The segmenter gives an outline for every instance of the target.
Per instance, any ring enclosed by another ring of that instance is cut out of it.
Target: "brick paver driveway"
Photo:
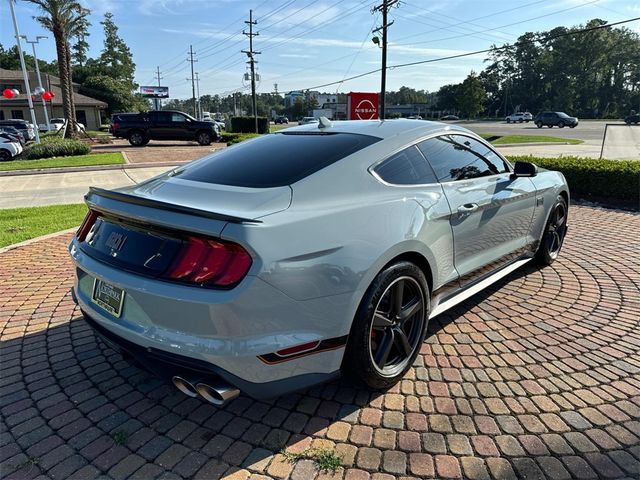
[[[0,396],[2,419],[0,466],[3,477],[92,478],[98,476],[117,478],[247,478],[288,477],[307,480],[315,478],[382,479],[395,477],[542,478],[638,478],[640,465],[640,215],[574,206],[571,212],[571,231],[560,260],[544,271],[528,266],[430,324],[432,334],[405,380],[388,392],[372,392],[336,382],[268,402],[257,402],[243,396],[222,409],[186,397],[127,362],[96,339],[70,298],[72,271],[66,252],[67,235],[0,254],[0,317],[2,360]],[[343,467],[334,474],[319,472],[310,459],[291,463],[280,451],[299,452],[310,446],[330,450],[341,456]]]

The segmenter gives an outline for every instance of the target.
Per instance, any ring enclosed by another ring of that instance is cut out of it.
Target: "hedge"
[[[91,148],[88,144],[78,140],[49,137],[45,139],[39,144],[33,145],[27,148],[24,153],[24,158],[31,160],[54,157],[74,156],[81,155],[86,155],[91,152]]]
[[[255,121],[254,117],[231,117],[231,131],[237,133],[255,133]],[[258,133],[264,134],[265,133],[269,133],[269,119],[265,117],[258,117]]]
[[[533,163],[542,168],[559,171],[563,173],[568,183],[572,195],[581,196],[589,196],[640,202],[640,161],[630,160],[608,160],[574,157],[547,158],[528,156],[509,156],[509,161],[524,161]]]
[[[259,134],[251,133],[243,133],[221,132],[221,142],[228,143],[226,144],[231,145],[260,136]]]

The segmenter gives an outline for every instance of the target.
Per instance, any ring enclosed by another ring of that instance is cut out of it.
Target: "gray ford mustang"
[[[255,397],[272,397],[336,377],[341,372],[373,388],[386,388],[399,380],[412,364],[424,339],[428,320],[469,297],[530,260],[549,265],[558,256],[567,228],[569,191],[563,175],[522,162],[512,165],[478,136],[459,126],[404,120],[332,122],[322,119],[320,123],[292,128],[233,146],[135,186],[110,191],[92,188],[85,199],[91,210],[69,246],[77,276],[73,294],[87,321],[105,341],[128,358],[169,379],[185,394],[221,405],[243,392]]]

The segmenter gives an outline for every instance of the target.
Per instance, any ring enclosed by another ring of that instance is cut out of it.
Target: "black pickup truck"
[[[125,138],[134,146],[144,146],[151,140],[187,140],[196,141],[201,145],[209,145],[212,141],[220,139],[219,129],[213,122],[199,121],[185,113],[177,111],[152,111],[144,113],[120,113],[112,115],[110,131],[114,137]]]

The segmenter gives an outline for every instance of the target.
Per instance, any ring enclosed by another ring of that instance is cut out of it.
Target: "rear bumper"
[[[331,380],[339,376],[339,372],[314,374],[305,374],[276,381],[264,383],[255,383],[244,380],[217,366],[207,362],[149,347],[145,348],[133,342],[127,340],[115,334],[103,326],[84,311],[82,311],[85,321],[106,344],[119,353],[127,360],[131,361],[164,380],[169,381],[176,375],[188,378],[198,378],[210,384],[221,379],[233,385],[249,396],[260,399],[272,398],[306,388],[313,385]],[[77,301],[74,288],[71,296]]]

